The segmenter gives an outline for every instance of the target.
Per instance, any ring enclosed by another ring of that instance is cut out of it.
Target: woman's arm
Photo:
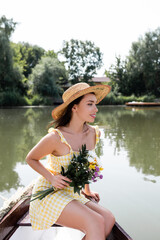
[[[101,201],[100,200],[99,194],[96,192],[91,191],[90,188],[89,184],[86,184],[85,186],[84,193],[82,192],[85,196],[85,194],[90,197],[91,197],[97,202]]]
[[[82,191],[83,194],[91,197],[95,199],[95,201],[99,202],[100,200],[99,194],[90,190],[90,188],[89,184],[86,184],[84,190],[85,191]],[[101,134],[100,129],[98,133],[98,134],[100,138]],[[95,138],[96,140],[96,133],[94,128]]]
[[[54,152],[54,148],[56,145],[58,140],[56,135],[54,134],[56,133],[49,133],[40,140],[31,150],[28,154],[26,158],[27,163],[37,172],[43,176],[45,178],[55,187],[61,189],[69,185],[66,181],[70,181],[69,179],[65,177],[60,174],[54,176],[51,172],[47,170],[39,160],[46,156],[47,155]]]
[[[84,190],[86,195],[89,195],[91,193],[89,184],[85,184],[85,189]]]

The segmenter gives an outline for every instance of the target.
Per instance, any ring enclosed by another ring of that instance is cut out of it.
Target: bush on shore
[[[114,95],[114,93],[110,92],[112,93],[110,93],[98,104],[103,105],[123,105],[127,102],[137,101],[138,102],[154,102],[155,98],[155,96],[153,95],[150,96],[146,95],[138,97],[134,96],[136,95],[126,96],[118,96]]]
[[[48,97],[43,97],[37,94],[38,95],[34,95],[32,99],[30,99],[30,105],[36,106],[39,105],[53,105],[53,99]]]
[[[0,106],[22,106],[29,105],[29,103],[26,98],[22,96],[18,93],[14,91],[8,91],[4,92],[0,92]]]
[[[37,94],[38,95],[35,95],[31,98],[24,97],[22,96],[18,93],[14,91],[8,91],[6,92],[1,92],[0,95],[0,106],[28,106],[49,105],[53,105],[54,103],[54,99],[50,97],[43,97]],[[135,95],[127,96],[117,96],[113,93],[111,92],[98,104],[103,105],[123,105],[127,102],[137,101],[140,102],[154,102],[155,100],[155,96],[149,96],[145,95],[140,97],[136,97]]]
[[[6,106],[10,107],[15,106],[30,106],[49,105],[53,105],[54,103],[52,98],[46,97],[42,97],[38,95],[35,95],[31,98],[27,98],[25,95],[24,97],[22,96],[18,93],[14,91],[7,91],[5,92],[0,92],[0,106],[6,107]]]

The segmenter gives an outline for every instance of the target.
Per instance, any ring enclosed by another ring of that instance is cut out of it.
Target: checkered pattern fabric
[[[37,199],[30,203],[30,209],[29,211],[32,227],[35,230],[40,230],[47,229],[55,223],[63,210],[68,203],[75,199],[79,201],[83,204],[87,203],[89,200],[84,197],[84,195],[79,195],[78,193],[74,193],[73,188],[70,186],[51,194],[47,195],[44,199],[40,200]],[[65,170],[66,170],[73,156],[73,154],[78,155],[78,152],[72,151],[71,147],[67,142],[63,135],[58,129],[50,128],[48,132],[57,131],[60,137],[62,142],[68,145],[70,149],[70,152],[66,155],[58,157],[53,155],[52,154],[48,155],[48,170],[54,173],[60,173],[61,171],[61,166],[63,166]],[[44,190],[51,187],[52,186],[44,177],[40,176],[37,180],[32,192],[33,193],[34,193],[40,190]],[[95,126],[96,136],[96,145],[99,140],[99,131],[98,126]]]

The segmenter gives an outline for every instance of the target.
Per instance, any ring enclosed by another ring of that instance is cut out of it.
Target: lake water
[[[100,106],[95,123],[99,125],[101,132],[101,140],[96,150],[100,158],[104,168],[103,174],[104,178],[91,186],[92,189],[99,192],[101,199],[100,204],[111,210],[115,216],[117,221],[131,236],[135,240],[159,240],[160,232],[160,108],[128,108],[124,106],[117,107],[107,106]],[[52,121],[51,114],[52,107],[44,107],[40,108],[24,108],[0,109],[0,195],[6,198],[10,197],[16,190],[29,184],[31,180],[39,176],[25,163],[25,158],[28,152],[47,132],[47,124]],[[4,202],[0,197],[0,208]]]

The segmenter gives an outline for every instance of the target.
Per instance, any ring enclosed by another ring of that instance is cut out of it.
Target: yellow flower
[[[95,169],[95,165],[94,164],[90,164],[89,168],[92,170],[93,169]]]
[[[95,158],[94,157],[94,162],[97,163],[97,159]]]

